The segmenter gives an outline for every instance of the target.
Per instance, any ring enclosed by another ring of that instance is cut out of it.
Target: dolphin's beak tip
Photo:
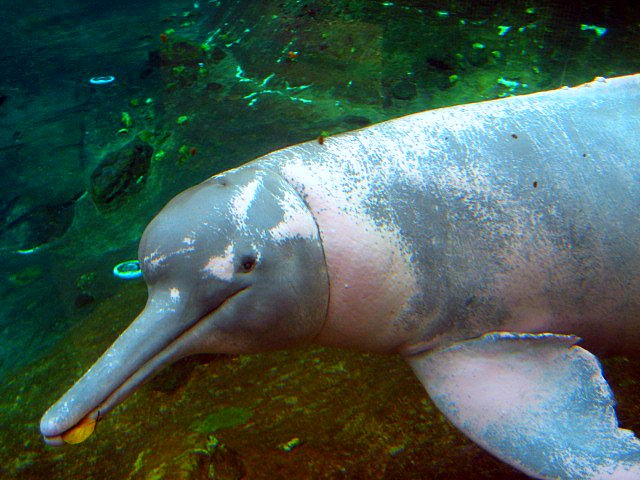
[[[46,444],[52,446],[61,446],[65,444],[64,440],[62,438],[59,433],[59,429],[57,427],[57,418],[50,415],[49,410],[43,416],[40,422],[40,431]]]
[[[55,404],[45,412],[41,419],[40,424],[40,431],[45,439],[60,437],[60,435],[66,428],[62,424],[62,418],[59,412],[54,411],[55,409]]]
[[[40,431],[43,436],[46,437],[50,436],[55,435],[55,429],[52,424],[47,417],[46,413],[42,418],[40,422]]]

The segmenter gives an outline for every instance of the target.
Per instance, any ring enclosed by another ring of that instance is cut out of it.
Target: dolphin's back
[[[410,280],[402,280],[410,291],[403,311],[387,319],[395,325],[392,337],[403,330],[401,349],[426,348],[438,342],[469,338],[493,330],[569,333],[585,337],[586,345],[598,350],[632,352],[640,345],[640,220],[640,74],[608,80],[600,79],[579,87],[441,109],[411,115],[356,131],[287,148],[258,160],[279,171],[304,195],[317,218],[322,233],[325,211],[366,219],[366,231],[386,240],[399,259],[398,272],[410,270]],[[379,261],[355,250],[351,253],[354,262]],[[331,264],[333,250],[325,251]],[[325,228],[325,238],[332,234]]]

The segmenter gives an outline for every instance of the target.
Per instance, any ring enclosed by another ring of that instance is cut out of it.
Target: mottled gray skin
[[[150,296],[145,310],[88,372],[42,417],[41,430],[49,444],[62,444],[60,435],[86,417],[99,418],[133,392],[147,377],[178,358],[198,352],[248,353],[312,342],[360,350],[404,354],[437,403],[456,425],[452,377],[438,376],[443,368],[458,369],[462,355],[515,355],[511,344],[530,346],[532,354],[521,361],[525,372],[546,355],[592,394],[577,410],[594,406],[607,425],[600,433],[629,458],[638,455],[635,440],[618,430],[596,359],[581,348],[570,358],[561,350],[571,348],[573,340],[556,336],[482,335],[496,331],[577,335],[584,339],[584,346],[597,352],[637,354],[640,336],[640,75],[537,94],[424,112],[345,134],[276,151],[236,170],[218,175],[174,198],[149,225],[140,244],[140,257]],[[484,430],[461,427],[466,433],[502,459],[539,478],[555,478],[555,465],[538,465],[535,459],[519,461],[520,452],[533,448],[522,438],[521,449],[492,445]],[[562,393],[563,378],[548,386],[550,404],[570,410],[576,399]],[[513,387],[536,392],[517,371]],[[524,406],[534,419],[545,414],[535,402]],[[613,461],[606,457],[584,468],[594,472]],[[562,439],[540,455],[563,449]],[[474,384],[463,366],[459,376]],[[455,345],[472,345],[458,354]],[[566,475],[568,459],[558,469]],[[586,430],[576,443],[592,435]]]
[[[413,352],[499,330],[566,333],[583,337],[585,346],[600,353],[639,354],[640,336],[640,79],[635,76],[616,80],[598,81],[577,88],[424,112],[330,139],[322,145],[312,142],[285,149],[260,160],[280,170],[305,195],[310,177],[319,176],[318,169],[328,169],[326,190],[362,189],[363,202],[355,205],[351,197],[342,208],[347,213],[363,213],[375,223],[396,232],[409,253],[419,288],[395,324],[410,335],[397,334],[402,342],[388,349]],[[288,164],[298,162],[309,169],[308,177],[290,178]],[[355,250],[354,266],[373,261],[366,250]],[[306,199],[314,211],[314,199]]]

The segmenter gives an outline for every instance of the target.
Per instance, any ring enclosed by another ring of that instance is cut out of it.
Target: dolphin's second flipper
[[[619,428],[614,409],[615,399],[604,378],[597,358],[583,348],[576,346],[577,337],[548,334],[491,333],[475,339],[459,343],[447,348],[408,357],[408,361],[435,403],[450,420],[470,438],[497,457],[537,479],[596,479],[640,480],[640,442],[631,431]]]

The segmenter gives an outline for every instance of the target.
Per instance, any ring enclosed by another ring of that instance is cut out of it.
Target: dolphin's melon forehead
[[[169,243],[187,243],[192,244],[197,241],[198,232],[205,231],[209,232],[213,230],[220,234],[228,234],[234,227],[233,219],[229,217],[229,212],[236,200],[239,186],[227,184],[226,177],[221,175],[210,179],[186,190],[175,197],[166,205],[150,223],[145,232],[144,236],[148,238],[149,243],[161,243],[166,245],[167,239],[171,239]]]
[[[317,226],[305,203],[288,183],[275,172],[247,166],[213,177],[179,194],[152,220],[145,232],[140,247],[140,257],[144,270],[155,270],[176,254],[188,253],[192,256],[206,253],[206,260],[203,265],[205,271],[227,277],[231,258],[232,244],[247,246],[251,244],[255,246],[297,239],[305,240],[318,238]]]
[[[139,257],[142,263],[143,270],[148,273],[165,264],[167,260],[177,255],[196,252],[199,245],[203,239],[222,238],[227,237],[232,227],[226,216],[221,213],[220,205],[229,204],[230,192],[226,191],[220,184],[208,181],[184,191],[167,204],[149,224],[142,237],[139,250]],[[224,245],[220,244],[220,251],[224,250]]]

